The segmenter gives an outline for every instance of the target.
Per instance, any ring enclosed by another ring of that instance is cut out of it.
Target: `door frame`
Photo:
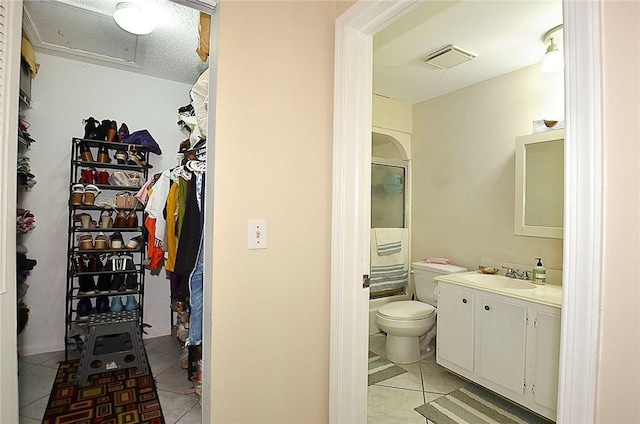
[[[22,1],[0,0],[5,15],[3,40],[4,48],[0,55],[2,62],[0,90],[0,244],[4,248],[0,258],[0,312],[5,319],[0,320],[0,422],[6,423],[18,422],[19,399],[18,394],[18,372],[16,312],[16,239],[15,221],[17,184],[16,171],[19,89],[22,19]]]
[[[373,34],[423,4],[421,0],[360,0],[336,20],[336,45],[334,71],[334,125],[331,278],[331,309],[329,421],[333,423],[365,423],[367,406],[368,290],[362,288],[362,276],[368,273],[370,186]],[[557,422],[593,423],[595,418],[597,362],[599,355],[601,261],[602,257],[602,131],[600,0],[581,2],[563,0],[565,56],[565,197],[563,269],[563,299]]]

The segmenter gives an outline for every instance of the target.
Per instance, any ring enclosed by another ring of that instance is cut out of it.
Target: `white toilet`
[[[410,300],[391,302],[380,307],[375,317],[375,325],[387,334],[386,340],[385,355],[388,360],[397,364],[410,364],[432,355],[433,351],[422,355],[420,346],[428,346],[435,336],[437,297],[435,291],[437,284],[434,278],[440,275],[467,272],[466,268],[453,265],[445,265],[420,262],[413,262],[412,267],[412,273],[414,277],[416,300]]]

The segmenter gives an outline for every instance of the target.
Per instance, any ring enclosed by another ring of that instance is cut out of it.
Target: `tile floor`
[[[198,396],[193,395],[184,395],[185,391],[193,387],[187,379],[187,371],[179,367],[179,359],[182,351],[173,336],[164,336],[144,340],[148,359],[154,376],[166,424],[201,424],[201,410]],[[58,366],[58,361],[64,360],[64,352],[53,352],[43,354],[20,357],[19,362],[19,388],[20,424],[32,424],[41,423]]]
[[[400,365],[408,372],[368,387],[368,424],[432,424],[427,419],[413,409],[449,393],[466,385],[466,381],[450,373],[436,363],[434,356],[423,361],[407,365]],[[383,357],[386,336],[382,334],[370,335],[369,350]]]

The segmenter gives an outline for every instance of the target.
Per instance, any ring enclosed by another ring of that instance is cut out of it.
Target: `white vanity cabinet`
[[[560,309],[534,302],[440,281],[439,286],[436,359],[438,364],[507,398],[547,418],[555,420],[556,412],[560,333]]]
[[[475,303],[475,291],[452,285],[443,286],[439,284],[437,327],[437,334],[448,334],[445,338],[437,337],[437,353],[439,357],[461,369],[470,372],[474,372],[474,351],[475,327],[474,323]]]

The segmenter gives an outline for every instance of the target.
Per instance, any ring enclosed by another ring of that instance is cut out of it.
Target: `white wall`
[[[36,259],[38,263],[26,282],[31,286],[24,301],[31,307],[30,323],[19,338],[19,346],[22,353],[29,354],[63,349],[67,246],[67,234],[71,137],[82,137],[84,133],[82,120],[89,117],[116,120],[119,125],[125,121],[130,130],[148,129],[163,151],[163,156],[150,155],[150,162],[154,167],[150,172],[159,172],[175,165],[179,143],[187,137],[177,127],[177,109],[189,103],[190,85],[163,80],[38,53],[37,59],[41,66],[31,88],[36,105],[24,114],[31,125],[28,131],[36,141],[29,153],[34,173],[38,182],[32,190],[22,195],[22,206],[35,212],[37,228],[25,238],[24,243],[29,249],[28,257]],[[152,325],[147,337],[165,335],[170,333],[169,284],[163,269],[158,276],[152,276],[147,270],[144,321]]]
[[[562,240],[514,236],[514,207],[515,137],[532,133],[532,120],[563,117],[563,92],[562,73],[542,74],[537,64],[413,106],[412,168],[412,260],[418,260],[427,257],[449,257],[457,264],[476,270],[482,257],[504,261],[534,265],[534,257],[541,255],[547,268],[562,269]]]

